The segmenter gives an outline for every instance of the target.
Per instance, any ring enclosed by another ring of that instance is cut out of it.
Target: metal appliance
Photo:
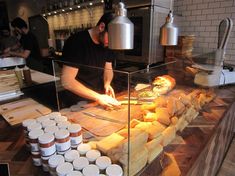
[[[228,18],[226,18],[220,22],[219,28],[218,39],[218,48],[213,52],[204,54],[195,58],[194,59],[194,64],[191,66],[199,70],[194,79],[194,83],[200,85],[208,87],[218,86],[227,84],[231,84],[235,83],[235,72],[233,68],[227,69],[230,67],[224,67],[225,52],[229,37],[232,31],[233,23],[232,19]],[[203,63],[198,61],[203,60]]]
[[[12,67],[19,66],[27,64],[26,63],[24,58],[14,57],[6,57],[4,58],[0,58],[0,69],[6,68],[8,67]]]
[[[127,50],[119,54],[118,60],[139,63],[149,65],[155,63],[164,61],[164,51],[163,46],[160,45],[159,40],[160,32],[160,28],[165,22],[166,17],[172,7],[172,0],[125,0],[125,4],[127,8],[127,15],[134,25],[134,48],[131,50]],[[118,0],[114,0],[113,3],[119,2]]]

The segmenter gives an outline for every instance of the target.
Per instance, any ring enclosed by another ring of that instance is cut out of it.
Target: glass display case
[[[83,129],[83,143],[87,143],[94,149],[100,151],[101,155],[108,156],[111,160],[113,167],[100,169],[100,173],[106,173],[108,175],[113,172],[117,175],[144,175],[146,169],[154,162],[155,169],[146,175],[155,175],[160,174],[163,170],[163,166],[164,150],[167,145],[174,141],[178,133],[182,132],[198,115],[203,106],[210,102],[216,97],[213,89],[200,88],[193,83],[193,76],[185,71],[174,71],[173,68],[177,67],[177,63],[173,62],[156,66],[151,68],[134,71],[129,71],[113,70],[113,75],[112,86],[115,92],[115,96],[120,104],[113,106],[102,106],[97,102],[82,98],[75,93],[76,89],[87,91],[80,83],[97,92],[101,95],[105,95],[103,79],[103,74],[112,74],[112,70],[101,68],[74,64],[58,61],[54,61],[54,76],[62,78],[56,81],[56,88],[59,111],[73,123],[77,123],[81,125]],[[81,82],[75,85],[72,80],[67,80],[64,76],[69,73],[65,73],[62,69],[62,65],[72,66],[71,75]],[[115,168],[117,165],[121,167],[121,170]],[[80,91],[80,94],[87,95]]]

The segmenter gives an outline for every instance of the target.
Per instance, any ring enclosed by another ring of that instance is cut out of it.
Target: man
[[[5,56],[14,56],[24,58],[26,59],[26,65],[31,68],[35,69],[40,70],[43,68],[39,46],[38,42],[35,36],[30,32],[26,23],[24,20],[18,17],[11,22],[11,26],[13,27],[15,32],[21,36],[20,40],[20,44],[22,45],[23,50],[19,51],[13,51],[9,50],[5,51]]]
[[[96,101],[103,106],[110,107],[119,105],[119,102],[115,98],[115,94],[111,84],[113,77],[112,62],[113,56],[112,52],[108,48],[108,23],[114,18],[114,14],[110,13],[105,13],[100,19],[96,26],[88,30],[82,31],[75,34],[70,37],[66,42],[63,51],[63,60],[68,63],[63,65],[61,78],[63,86],[68,90],[84,98]],[[102,90],[98,87],[100,87],[102,82],[105,94],[97,93]],[[104,68],[103,72],[103,76],[100,75],[101,71],[95,67],[100,67]],[[104,80],[100,80],[101,76]],[[83,65],[90,66],[89,68]]]

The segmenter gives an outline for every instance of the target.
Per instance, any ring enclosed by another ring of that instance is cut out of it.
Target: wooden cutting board
[[[78,123],[84,128],[96,136],[98,136],[102,137],[107,136],[125,127],[128,123],[128,106],[126,105],[122,105],[122,108],[118,110],[107,111],[102,108],[102,107],[97,106],[93,107],[90,107],[78,112],[72,112],[67,115],[67,116],[72,122],[77,123]],[[126,123],[122,124],[121,124],[108,121],[104,120],[96,119],[95,117],[91,117],[87,115],[83,114],[83,112],[89,112],[94,114],[99,115],[124,122]],[[140,105],[132,105],[130,109],[131,119],[135,118],[137,119],[141,117],[140,114],[141,113],[140,109]]]
[[[0,93],[8,92],[11,91],[20,90],[19,84],[14,72],[15,71],[9,70],[5,71],[0,71]]]
[[[24,99],[1,105],[0,106],[0,113],[7,122],[11,125],[16,125],[21,123],[26,119],[31,119],[39,117],[43,115],[49,114],[51,111],[52,110],[48,108],[41,104],[30,98],[25,98],[27,99]]]

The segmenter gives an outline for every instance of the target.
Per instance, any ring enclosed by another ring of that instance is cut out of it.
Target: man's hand
[[[113,88],[112,89],[111,85],[106,85],[104,86],[105,90],[105,94],[112,97],[113,98],[115,98],[115,94]]]
[[[105,107],[119,107],[121,104],[114,98],[113,98],[110,96],[103,94],[98,97],[97,102],[101,105]]]

